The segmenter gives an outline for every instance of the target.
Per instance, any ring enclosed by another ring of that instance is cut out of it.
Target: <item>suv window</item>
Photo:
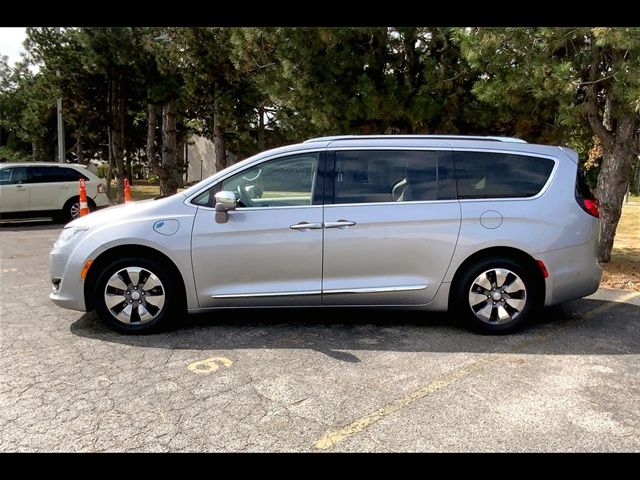
[[[59,171],[58,173],[61,180],[57,181],[72,181],[76,182],[81,179],[89,180],[89,178],[81,173],[81,172],[72,168],[64,167],[57,167]]]
[[[401,202],[433,200],[455,199],[456,195],[451,153],[447,151],[360,150],[362,151],[338,151],[335,155],[334,204],[357,203]]]
[[[27,177],[27,171],[26,167],[11,167],[0,170],[0,185],[17,184],[26,183]]]
[[[76,170],[71,168],[52,166],[34,166],[29,167],[31,176],[30,183],[42,183],[65,182],[77,181],[81,178],[88,180],[88,178]]]
[[[531,197],[539,193],[547,181],[554,165],[554,161],[546,158],[537,157],[506,153],[498,153],[463,151],[455,151],[454,157],[457,179],[458,195],[460,199],[489,198]]]
[[[226,179],[197,197],[193,202],[198,205],[213,206],[215,202],[214,196],[217,191],[231,191],[237,194],[239,207],[303,206],[312,204],[318,168],[319,153],[307,153],[298,155],[283,157],[249,168]]]

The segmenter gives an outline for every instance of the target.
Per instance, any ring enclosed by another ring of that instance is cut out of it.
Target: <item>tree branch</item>
[[[275,64],[276,63],[273,62],[253,68],[247,70],[247,72],[251,72],[259,70],[265,68],[275,65]],[[255,62],[256,64],[258,63],[256,62]]]
[[[463,70],[454,76],[450,78],[444,79],[443,82],[451,82],[455,80],[461,76],[464,75],[465,71]]]
[[[593,85],[604,81],[605,81],[612,78],[615,78],[615,74],[612,74],[597,80],[582,82],[578,85],[581,86]]]
[[[589,75],[590,82],[587,86],[587,99],[586,103],[587,113],[587,117],[590,125],[594,132],[600,139],[604,148],[609,149],[612,147],[614,140],[612,133],[606,129],[599,115],[599,111],[596,88],[596,78],[598,71],[598,64],[600,60],[599,55],[594,55],[591,65]]]

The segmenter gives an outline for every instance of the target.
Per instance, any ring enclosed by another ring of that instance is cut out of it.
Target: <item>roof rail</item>
[[[422,139],[445,140],[458,140],[481,141],[494,141],[516,143],[528,143],[521,139],[512,137],[490,136],[474,136],[452,135],[344,135],[340,136],[328,136],[309,139],[302,143],[310,143],[327,141],[348,140],[375,139]]]

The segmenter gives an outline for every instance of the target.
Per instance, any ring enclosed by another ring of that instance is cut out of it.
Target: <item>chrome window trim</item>
[[[456,199],[444,199],[440,200],[422,200],[412,201],[394,202],[396,201],[388,202],[377,202],[355,203],[340,203],[328,204],[324,205],[325,208],[338,207],[343,207],[347,206],[351,207],[360,206],[368,206],[385,205],[389,206],[393,205],[396,206],[405,205],[428,204],[439,203],[437,204],[448,203],[456,203],[460,202]]]
[[[462,199],[424,200],[419,201],[397,202],[346,203],[325,205],[326,207],[335,206],[348,206],[360,205],[365,206],[384,205],[420,204],[451,202],[524,201],[534,200],[544,195],[554,180],[559,168],[559,157],[548,154],[531,152],[507,148],[503,149],[485,148],[480,147],[438,146],[431,147],[423,146],[371,146],[337,147],[328,146],[325,148],[312,148],[291,152],[281,153],[254,161],[247,165],[242,170],[235,170],[220,178],[208,184],[186,199],[183,203],[196,208],[202,208],[208,210],[215,210],[213,208],[190,203],[200,194],[231,176],[264,162],[304,153],[313,153],[332,152],[350,150],[385,150],[408,151],[449,151],[453,153],[457,151],[508,154],[536,157],[552,160],[554,165],[547,181],[540,191],[535,196],[527,197],[505,197]],[[251,207],[237,209],[241,211],[298,208],[319,207],[324,205],[304,205],[305,206]],[[510,144],[514,145],[530,145],[528,144]],[[510,145],[506,141],[504,145]]]
[[[322,208],[324,205],[299,205],[297,206],[282,206],[260,207],[241,207],[234,210],[227,212],[232,215],[236,212],[259,211],[264,211],[280,209],[289,209],[312,208]],[[215,211],[215,207],[209,207],[197,205],[191,205],[205,210]]]
[[[371,287],[357,288],[341,289],[319,290],[304,291],[284,292],[255,293],[241,294],[230,294],[212,295],[211,297],[216,299],[239,298],[266,297],[291,296],[329,294],[348,294],[371,293],[397,292],[404,291],[413,291],[426,289],[429,285],[407,285],[405,286],[383,287]]]
[[[384,287],[372,287],[341,289],[331,289],[322,291],[323,294],[348,294],[371,293],[396,292],[405,291],[411,291],[422,290],[428,288],[428,285],[408,285],[406,286]]]
[[[265,297],[291,296],[310,295],[317,295],[323,293],[319,290],[312,290],[310,291],[282,292],[264,293],[235,294],[230,294],[212,295],[211,297],[216,299],[237,298]]]

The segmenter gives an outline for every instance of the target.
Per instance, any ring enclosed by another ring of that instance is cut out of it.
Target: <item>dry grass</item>
[[[638,197],[631,196],[631,202],[624,205],[621,219],[616,234],[611,262],[604,265],[604,271],[601,286],[608,288],[614,288],[640,291],[640,202]],[[134,200],[141,200],[153,198],[159,196],[159,185],[132,185],[131,189]]]
[[[611,261],[604,265],[604,271],[601,286],[608,288],[614,288],[640,291],[640,203],[632,202],[624,204],[622,215],[616,233]]]
[[[134,201],[143,200],[147,199],[154,198],[160,195],[160,189],[158,185],[131,185],[131,191],[132,197]]]

